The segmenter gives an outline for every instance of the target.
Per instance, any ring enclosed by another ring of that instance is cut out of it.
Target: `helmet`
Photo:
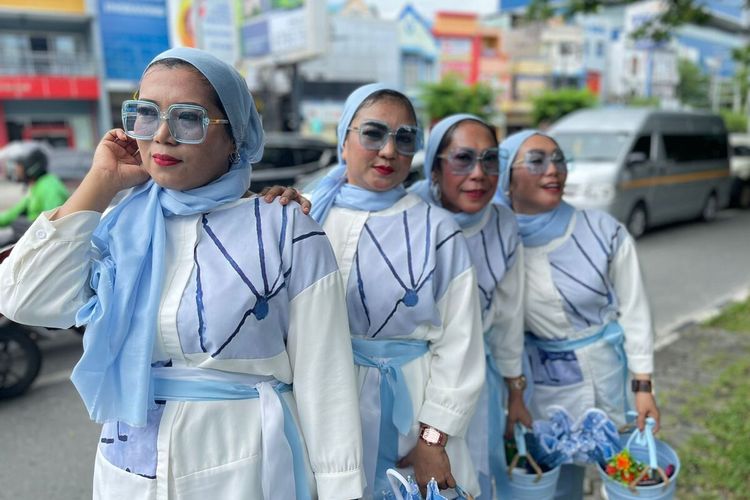
[[[29,180],[35,180],[47,173],[48,157],[45,151],[39,145],[33,145],[22,150],[11,156],[11,160],[16,162],[22,166],[25,177]]]

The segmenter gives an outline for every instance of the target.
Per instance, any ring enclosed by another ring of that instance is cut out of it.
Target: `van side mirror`
[[[630,152],[626,158],[626,166],[632,166],[637,164],[644,163],[648,159],[646,154],[642,152]]]

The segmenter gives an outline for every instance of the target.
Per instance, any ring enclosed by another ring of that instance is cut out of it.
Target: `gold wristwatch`
[[[517,390],[522,391],[526,389],[527,385],[527,379],[523,374],[518,377],[506,380],[508,385],[511,390]]]
[[[438,445],[436,446],[444,447],[447,441],[447,434],[444,433],[433,427],[426,425],[422,424],[420,430],[419,437],[429,446]]]

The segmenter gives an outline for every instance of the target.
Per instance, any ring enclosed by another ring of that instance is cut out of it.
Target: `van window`
[[[727,136],[724,134],[665,134],[663,137],[666,158],[678,162],[723,159],[727,158],[728,151]]]
[[[568,132],[554,133],[554,138],[558,143],[565,156],[574,161],[613,161],[620,155],[630,141],[632,136],[625,133],[602,133],[588,132],[582,133]]]
[[[647,157],[645,158],[650,158],[651,146],[651,135],[645,135],[639,137],[636,141],[631,151],[632,152],[642,153]]]

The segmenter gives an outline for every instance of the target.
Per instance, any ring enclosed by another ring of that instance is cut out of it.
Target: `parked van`
[[[637,238],[650,227],[671,222],[696,218],[712,220],[720,209],[729,204],[730,172],[728,137],[723,120],[717,115],[696,112],[666,111],[644,108],[600,108],[577,111],[563,117],[550,128],[549,133],[557,140],[565,155],[572,160],[563,199],[579,208],[598,208],[607,211],[625,224],[632,235]]]
[[[731,150],[730,162],[732,178],[732,182],[730,200],[730,205],[741,208],[750,208],[750,134],[744,134],[732,133],[729,138]]]

